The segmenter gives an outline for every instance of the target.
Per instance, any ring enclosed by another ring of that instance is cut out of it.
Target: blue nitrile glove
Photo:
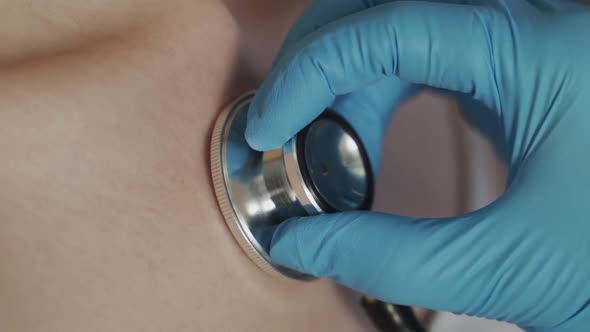
[[[590,331],[590,9],[572,1],[548,0],[392,1],[348,0],[318,0],[303,16],[292,31],[276,65],[251,106],[246,137],[252,147],[262,150],[277,148],[329,106],[344,114],[353,124],[369,148],[373,165],[377,164],[381,136],[393,108],[414,89],[403,81],[461,93],[485,107],[474,107],[467,110],[474,119],[490,114],[487,127],[499,126],[501,138],[510,172],[506,193],[490,206],[465,216],[443,219],[421,219],[366,212],[344,213],[288,220],[277,229],[272,240],[271,257],[283,265],[321,277],[326,277],[386,301],[490,318],[512,322],[529,331]]]

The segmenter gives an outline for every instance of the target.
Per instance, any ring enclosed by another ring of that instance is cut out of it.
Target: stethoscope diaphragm
[[[236,240],[249,258],[265,271],[276,276],[302,280],[314,279],[309,276],[276,264],[269,255],[269,247],[274,228],[289,217],[314,215],[332,212],[367,209],[371,206],[374,188],[371,168],[364,146],[352,128],[341,116],[329,111],[319,117],[279,149],[263,152],[256,151],[250,148],[244,137],[248,108],[254,95],[250,93],[241,97],[225,109],[219,116],[213,131],[211,145],[211,170],[218,203],[228,226]]]

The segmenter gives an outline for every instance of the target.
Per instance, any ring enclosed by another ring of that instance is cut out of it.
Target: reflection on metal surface
[[[373,322],[376,329],[380,332],[427,332],[421,325],[410,307],[390,304],[372,298],[364,297],[361,302],[361,304]]]
[[[368,182],[370,178],[366,165],[365,157],[357,141],[351,137],[341,123],[330,117],[318,119],[302,132],[298,138],[303,146],[301,149],[305,164],[303,166],[307,171],[310,182],[323,204],[329,207],[325,210],[342,211],[358,209],[363,206],[363,202],[369,194],[370,186]]]
[[[238,100],[220,114],[213,132],[211,147],[211,167],[217,198],[225,219],[232,233],[246,254],[262,269],[272,274],[300,280],[308,280],[313,278],[274,263],[269,254],[270,241],[275,227],[289,217],[315,215],[327,212],[368,209],[372,203],[373,191],[373,180],[366,152],[354,131],[342,118],[329,112],[317,119],[300,133],[287,142],[282,148],[262,153],[251,149],[244,138],[248,107],[253,95],[248,94]]]

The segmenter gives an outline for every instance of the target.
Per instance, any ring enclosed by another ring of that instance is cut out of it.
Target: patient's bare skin
[[[74,3],[62,0],[0,3],[0,201],[0,331],[363,331],[368,324],[338,288],[325,281],[306,284],[273,280],[255,267],[235,244],[218,211],[209,178],[208,155],[210,127],[221,107],[246,89],[253,87],[268,67],[286,29],[305,4],[297,1],[234,1],[226,4],[212,0],[186,1],[107,1]],[[256,18],[256,7],[265,8],[268,19]],[[250,11],[239,10],[247,2],[251,2]]]

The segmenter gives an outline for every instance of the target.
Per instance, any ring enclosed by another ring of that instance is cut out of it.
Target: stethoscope
[[[254,94],[249,92],[227,107],[219,116],[213,131],[211,145],[211,170],[218,203],[228,226],[239,245],[252,261],[264,271],[279,278],[287,278],[304,281],[314,280],[312,277],[274,263],[269,254],[270,239],[275,226],[287,218],[297,216],[308,216],[331,212],[370,209],[374,191],[374,179],[365,148],[355,132],[345,119],[329,110],[325,112],[280,148],[262,153],[251,149],[244,138],[247,116],[247,111]],[[375,299],[363,298],[362,305],[380,332],[425,332],[418,322],[411,308],[385,303]]]

